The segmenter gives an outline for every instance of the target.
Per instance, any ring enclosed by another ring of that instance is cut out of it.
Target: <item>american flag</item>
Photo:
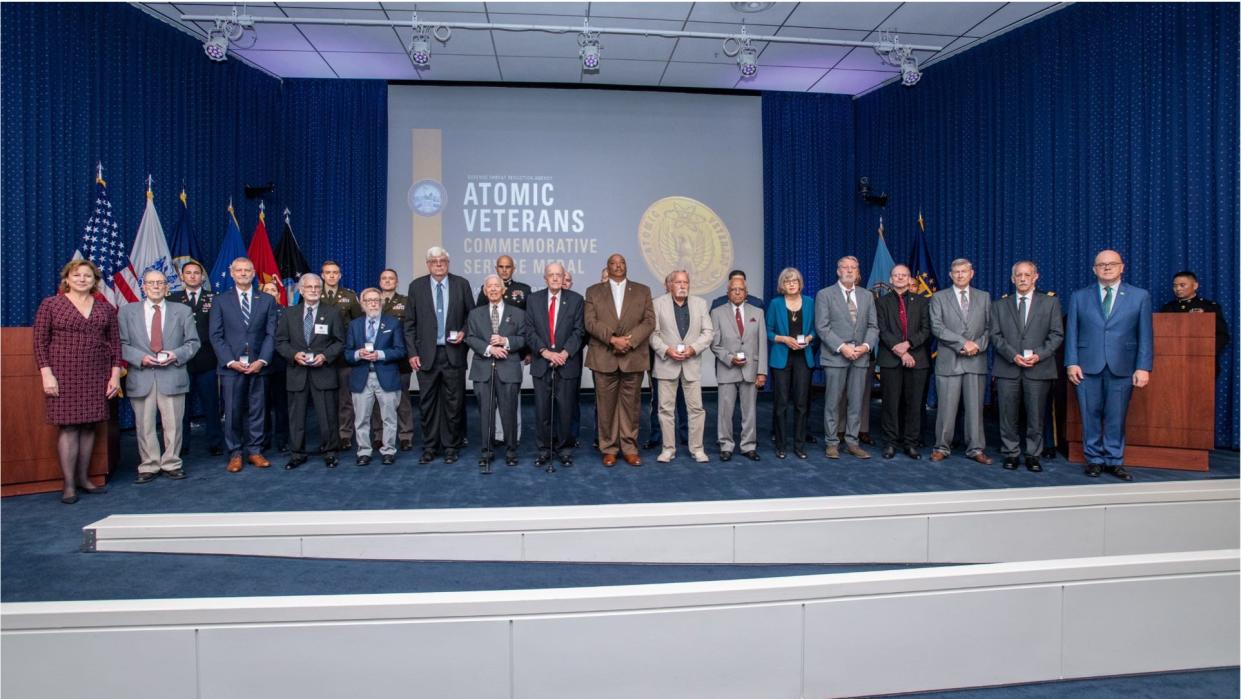
[[[100,166],[96,178],[96,194],[92,212],[85,225],[80,246],[74,257],[88,259],[99,267],[106,286],[102,291],[112,305],[117,307],[140,299],[138,292],[140,287],[115,220]]]

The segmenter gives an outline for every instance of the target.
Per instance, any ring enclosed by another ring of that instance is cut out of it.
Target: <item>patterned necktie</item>
[[[744,333],[744,324],[739,305],[735,309],[735,321],[737,326],[738,332],[739,337],[743,337]]]
[[[446,326],[444,305],[443,286],[443,282],[436,282],[436,293],[435,297],[437,332],[437,337],[440,343],[444,342],[446,338],[445,333]]]
[[[1024,329],[1026,325],[1026,310],[1027,308],[1026,303],[1027,301],[1025,295],[1019,297],[1018,310],[1021,328]]]
[[[960,290],[960,302],[961,308],[963,315],[968,316],[970,305],[969,297],[967,290]]]
[[[851,319],[851,323],[856,324],[858,312],[858,310],[853,297],[853,289],[847,289],[846,292],[848,311]]]
[[[553,294],[551,297],[548,309],[548,324],[551,348],[555,348],[555,325],[556,311],[558,295]]]
[[[155,304],[150,331],[150,347],[152,352],[157,354],[163,350],[162,323],[161,304]]]
[[[902,333],[902,341],[906,341],[909,339],[908,332],[908,317],[904,294],[898,294],[899,319]]]
[[[368,319],[366,339],[367,337],[367,342],[374,343],[376,336],[376,320],[373,318]]]
[[[491,326],[493,334],[498,334],[500,323],[500,317],[498,308],[498,304],[493,303],[491,306]]]
[[[248,327],[250,323],[251,310],[248,291],[241,294],[241,309],[243,324]]]
[[[1113,300],[1113,290],[1111,286],[1105,287],[1105,296],[1103,302],[1103,311],[1105,318],[1110,317]]]
[[[313,308],[307,307],[306,313],[304,319],[304,325],[303,329],[305,344],[309,347],[313,335],[314,315]]]

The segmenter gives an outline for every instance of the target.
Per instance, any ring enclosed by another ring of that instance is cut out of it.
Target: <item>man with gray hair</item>
[[[428,274],[410,281],[407,294],[409,301],[404,322],[404,336],[409,365],[418,378],[423,446],[420,464],[430,463],[442,453],[446,464],[456,463],[465,438],[465,376],[467,361],[467,347],[464,342],[468,315],[475,305],[469,282],[462,277],[450,273],[448,252],[436,245],[428,250],[426,256]]]
[[[822,344],[820,363],[825,371],[825,457],[839,459],[839,408],[842,393],[846,396],[846,414],[844,422],[845,451],[859,459],[870,459],[870,454],[860,447],[859,438],[862,411],[870,408],[864,404],[865,382],[870,380],[870,352],[878,344],[878,326],[873,294],[857,284],[860,278],[857,257],[845,256],[837,261],[838,283],[819,291],[815,299],[815,327]]]
[[[396,452],[398,402],[402,388],[399,368],[406,356],[401,319],[382,314],[383,299],[379,289],[367,288],[359,295],[364,315],[349,323],[344,355],[351,368],[348,386],[354,408],[356,433],[367,436],[374,406],[378,402],[382,423],[382,442],[380,448],[383,465],[394,464]],[[362,438],[357,441],[357,464],[362,467],[370,463],[373,447],[370,439]]]
[[[491,474],[492,447],[490,440],[494,430],[490,429],[497,413],[505,428],[506,464],[514,467],[517,463],[517,440],[516,425],[517,397],[522,381],[520,350],[525,347],[525,312],[507,300],[503,282],[499,276],[492,274],[485,279],[483,286],[486,303],[473,309],[468,317],[466,342],[476,355],[470,367],[470,378],[474,383],[483,429],[482,455],[479,464],[482,473]]]
[[[959,258],[952,262],[950,272],[952,286],[934,293],[930,305],[931,332],[940,341],[935,362],[935,375],[938,404],[935,432],[935,447],[929,459],[934,462],[942,461],[950,454],[959,404],[964,403],[966,450],[966,457],[985,465],[993,462],[985,453],[985,436],[983,430],[982,404],[988,371],[986,354],[991,320],[990,295],[969,285],[976,273],[969,259]]]
[[[339,386],[339,373],[333,364],[343,351],[345,336],[345,324],[342,313],[323,299],[323,280],[318,274],[306,273],[299,278],[298,285],[301,301],[286,311],[277,324],[275,339],[276,351],[287,361],[286,386],[288,400],[290,461],[284,466],[285,470],[295,469],[307,461],[306,440],[306,407],[313,402],[319,428],[320,450],[329,469],[338,465],[337,453],[340,447],[338,394]]]
[[[145,295],[144,302],[123,305],[117,313],[122,356],[130,365],[126,380],[126,388],[134,410],[137,442],[140,459],[136,483],[148,483],[162,473],[174,480],[185,478],[180,455],[185,398],[191,387],[186,365],[200,347],[194,316],[189,306],[166,302],[167,289],[165,274],[152,268],[143,274],[142,289]],[[158,411],[163,426],[164,448],[161,454],[156,434],[156,416]]]
[[[699,463],[709,462],[709,458],[703,448],[705,416],[701,395],[701,373],[702,355],[710,350],[714,329],[706,300],[689,295],[690,279],[686,270],[677,270],[666,276],[665,283],[669,292],[653,301],[655,328],[649,339],[654,358],[652,377],[659,382],[659,416],[662,434],[662,450],[656,461],[667,464],[674,458],[676,450],[675,421],[675,406],[678,386],[683,391],[688,414],[688,444],[691,455]]]

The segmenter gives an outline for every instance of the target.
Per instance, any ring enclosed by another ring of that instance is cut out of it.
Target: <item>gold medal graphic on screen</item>
[[[730,233],[721,219],[710,207],[692,198],[681,196],[669,196],[657,200],[646,209],[639,223],[638,237],[643,256],[651,272],[660,281],[674,270],[687,270],[691,281],[690,293],[699,294],[717,287],[733,264],[734,250]]]

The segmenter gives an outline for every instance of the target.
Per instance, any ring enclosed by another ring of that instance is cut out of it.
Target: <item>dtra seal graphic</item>
[[[703,293],[718,286],[733,263],[734,252],[730,233],[719,216],[706,205],[689,197],[673,196],[660,199],[649,206],[640,220],[638,235],[643,255],[648,267],[658,280],[663,280],[669,272],[684,269],[690,274],[690,294]]]

